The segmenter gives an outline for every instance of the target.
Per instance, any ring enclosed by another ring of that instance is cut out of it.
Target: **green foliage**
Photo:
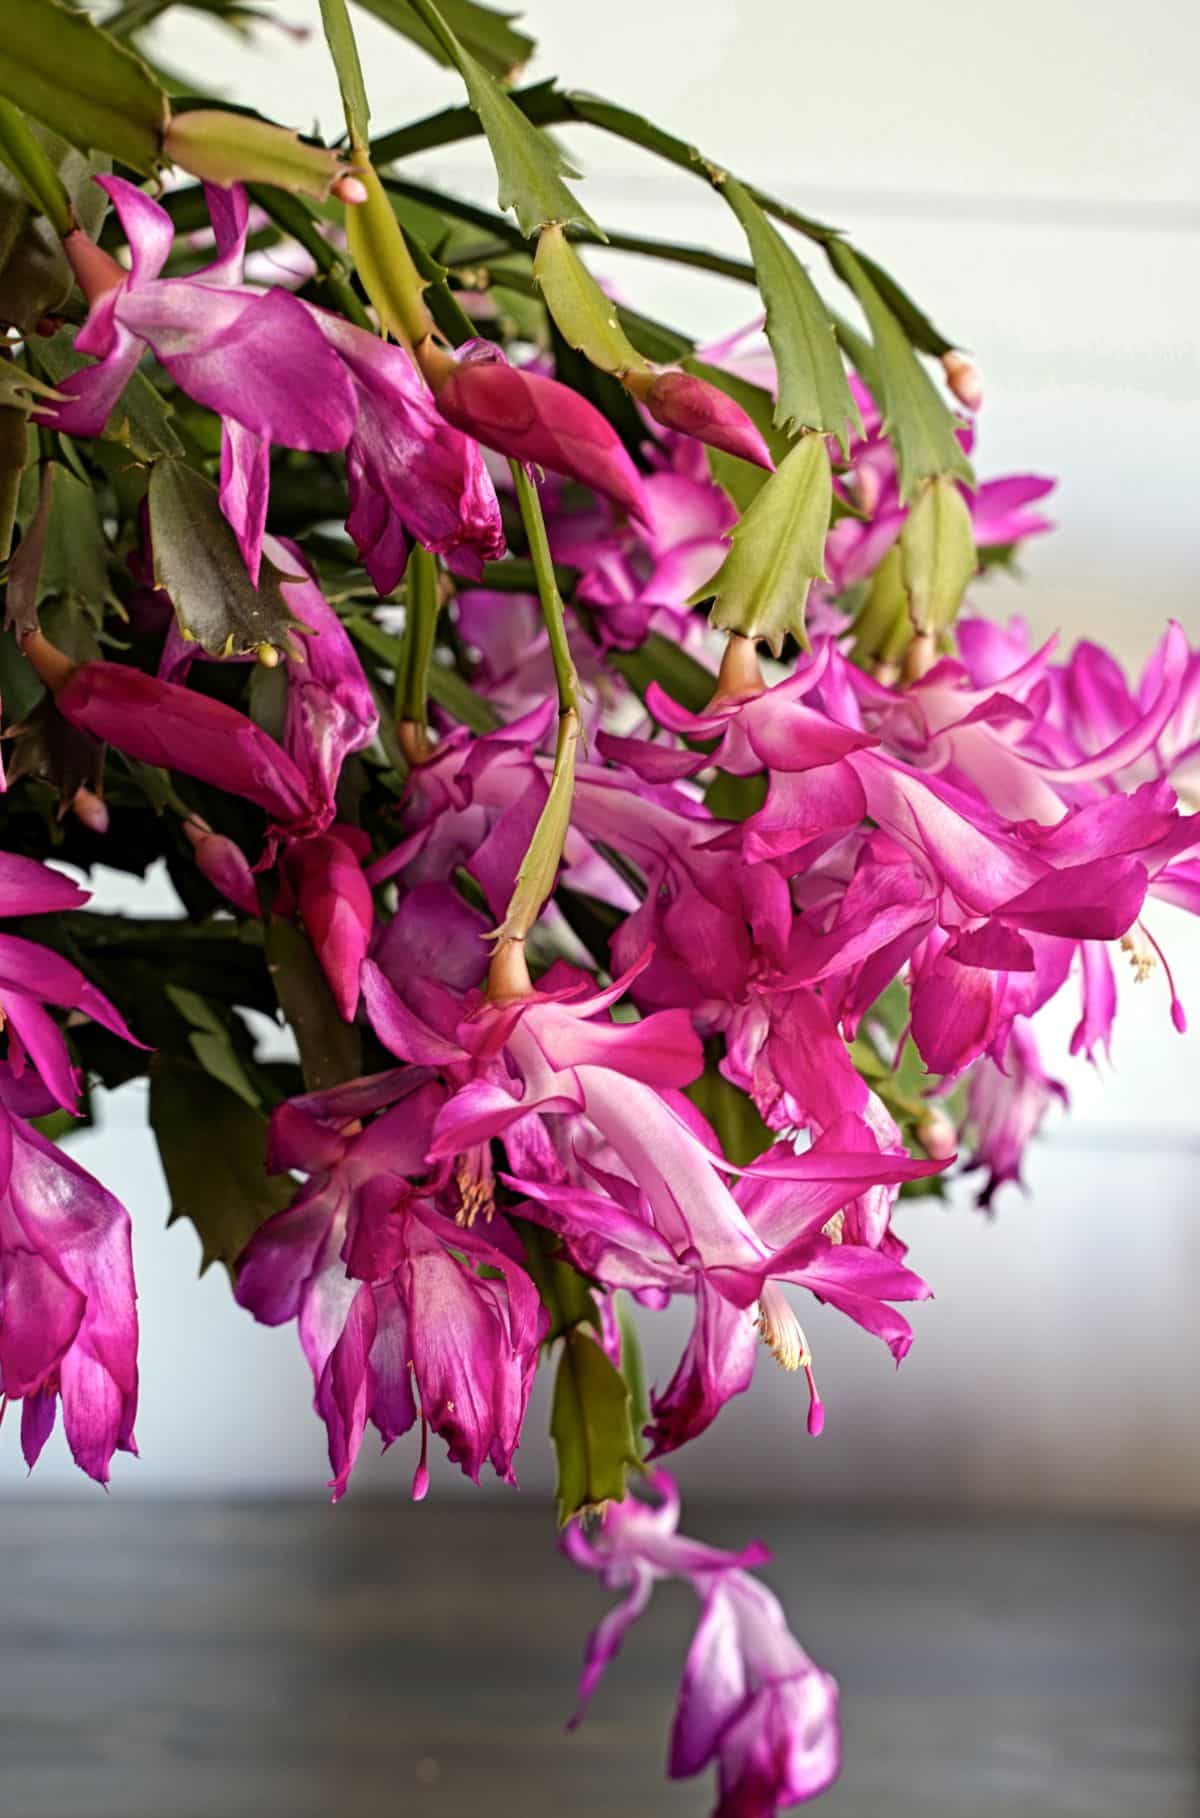
[[[717,818],[740,823],[759,811],[765,803],[768,787],[768,777],[764,771],[744,776],[718,770],[705,793],[705,806]]]
[[[509,81],[529,59],[536,47],[533,40],[510,23],[516,15],[497,11],[474,0],[441,0],[440,12],[462,46],[494,77]],[[455,67],[455,62],[436,33],[418,17],[406,0],[359,0],[360,5],[416,44],[442,66]]]
[[[927,482],[905,520],[899,540],[911,621],[917,633],[942,633],[954,623],[966,589],[978,566],[970,510],[955,480],[943,477]]]
[[[94,489],[59,462],[46,462],[41,469],[37,502],[9,567],[6,625],[22,635],[39,629],[39,609],[45,600],[58,597],[83,610],[99,626],[107,606],[115,601],[108,575],[108,555]]]
[[[286,578],[264,557],[258,588],[251,583],[235,534],[220,509],[216,487],[181,460],[165,458],[155,462],[150,477],[149,508],[153,544],[155,584],[170,596],[183,635],[214,657],[248,654],[265,647],[293,650],[293,634],[302,629],[287,605],[281,588]]]
[[[518,873],[516,883],[505,914],[492,936],[497,944],[509,939],[522,939],[531,930],[554,887],[570,821],[580,726],[578,716],[573,710],[560,717],[555,761],[548,794]]]
[[[629,1386],[593,1337],[577,1327],[564,1335],[553,1395],[551,1429],[557,1464],[556,1499],[560,1526],[577,1515],[624,1497],[627,1471],[640,1463],[638,1442],[632,1425],[632,1399]]]
[[[602,371],[616,375],[647,368],[647,363],[626,336],[614,303],[605,296],[559,225],[550,225],[540,231],[533,271],[548,309],[564,339]]]
[[[365,144],[368,136],[369,120],[369,105],[358,50],[345,0],[320,0],[321,17],[326,39],[337,75],[348,131],[355,146]]]
[[[643,1435],[650,1418],[649,1395],[643,1354],[630,1299],[623,1291],[613,1297],[620,1340],[621,1372],[629,1391],[631,1424],[639,1460],[644,1460],[645,1446]]]
[[[357,1076],[362,1070],[361,1038],[357,1029],[342,1020],[307,934],[291,922],[274,917],[266,934],[266,960],[280,1008],[297,1039],[305,1088],[309,1091],[323,1090]]]
[[[957,439],[955,418],[916,356],[903,328],[873,283],[857,253],[841,242],[830,245],[829,256],[834,268],[855,293],[867,319],[873,342],[872,353],[884,426],[895,442],[902,498],[910,503],[922,481],[945,474],[957,477],[969,485],[973,483],[973,470]]]
[[[499,180],[498,202],[501,209],[512,209],[524,234],[530,238],[548,224],[575,223],[603,239],[604,235],[562,180],[580,176],[559,149],[522,113],[490,71],[465,48],[431,0],[412,0],[413,8],[465,81],[470,106],[486,133]]]
[[[4,30],[0,37],[0,93],[81,149],[104,152],[148,176],[160,163],[161,143],[169,118],[166,94],[142,60],[95,25],[87,16],[53,0],[7,0]]]
[[[703,710],[711,699],[716,685],[716,677],[680,646],[654,631],[634,651],[613,650],[608,659],[643,701],[652,680],[658,683],[665,692],[691,712],[697,713]]]
[[[175,984],[166,984],[166,996],[189,1025],[188,1043],[194,1056],[209,1075],[253,1109],[261,1107],[259,1094],[251,1081],[233,1043],[229,1025],[205,998],[193,991]]]
[[[730,550],[715,578],[703,589],[700,597],[716,595],[710,621],[716,627],[765,641],[777,657],[789,633],[806,649],[805,610],[811,580],[823,574],[824,545],[830,521],[833,488],[824,438],[812,433],[803,435],[769,479],[732,532]]]
[[[718,1070],[719,1050],[709,1053],[704,1073],[686,1089],[687,1095],[712,1125],[728,1160],[740,1167],[747,1166],[757,1159],[775,1140],[749,1096],[732,1085]]]
[[[232,1091],[198,1060],[160,1054],[151,1067],[150,1116],[171,1201],[170,1223],[185,1217],[195,1226],[202,1244],[201,1273],[215,1261],[223,1262],[232,1275],[235,1261],[259,1227],[289,1201],[295,1188],[289,1178],[269,1179],[264,1168],[267,1119],[240,1094]]]
[[[848,450],[850,426],[862,433],[861,419],[848,385],[831,320],[803,265],[746,189],[728,176],[718,187],[745,230],[755,265],[758,286],[766,308],[766,334],[776,360],[779,384],[774,421],[790,433],[807,428],[837,437],[845,454]]]
[[[70,199],[53,159],[33,128],[11,101],[0,97],[0,160],[17,181],[32,207],[46,216],[58,235],[65,236],[74,225]]]

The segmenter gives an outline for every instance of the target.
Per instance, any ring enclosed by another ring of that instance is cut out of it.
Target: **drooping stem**
[[[406,572],[406,621],[395,685],[395,705],[400,743],[410,761],[422,762],[429,754],[428,723],[428,686],[440,601],[436,558],[419,544],[414,544]]]
[[[543,619],[548,635],[557,686],[560,715],[579,711],[577,688],[578,678],[568,644],[562,599],[559,592],[539,497],[535,486],[525,466],[516,460],[510,462],[520,511],[528,543]]]

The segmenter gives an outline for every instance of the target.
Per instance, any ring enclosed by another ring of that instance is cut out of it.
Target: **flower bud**
[[[344,168],[341,156],[333,150],[302,141],[296,133],[253,116],[224,109],[197,109],[172,116],[163,141],[164,157],[205,181],[226,188],[238,183],[266,183],[293,193],[303,193],[324,201]]]
[[[764,439],[747,414],[732,398],[706,380],[677,369],[652,374],[632,373],[623,378],[627,389],[642,403],[653,418],[665,428],[683,434],[770,471],[774,465]]]
[[[338,179],[332,186],[332,194],[346,206],[358,206],[366,203],[368,199],[368,190],[359,177],[348,175]]]
[[[931,1158],[940,1161],[948,1161],[957,1153],[958,1135],[954,1123],[940,1107],[930,1106],[924,1113],[916,1125],[915,1133],[918,1140]]]
[[[184,822],[184,833],[193,846],[197,867],[219,893],[240,910],[249,915],[259,915],[259,902],[252,871],[240,847],[228,837],[216,833],[198,816]]]
[[[349,840],[332,833],[301,841],[290,849],[285,868],[295,893],[298,912],[328,982],[340,1015],[347,1022],[352,1021],[358,1008],[360,974],[373,927],[374,907],[370,888]]]
[[[975,364],[958,351],[950,351],[941,357],[947,384],[955,398],[969,411],[977,412],[983,403],[983,391],[982,376]]]
[[[101,836],[107,834],[109,827],[109,811],[102,797],[96,792],[81,784],[76,790],[71,803],[71,808],[79,822],[90,831]]]
[[[637,470],[614,429],[589,402],[560,382],[509,365],[500,350],[485,342],[468,343],[465,356],[430,375],[439,409],[448,422],[504,456],[573,478],[608,497],[631,515],[646,523],[648,515]]]

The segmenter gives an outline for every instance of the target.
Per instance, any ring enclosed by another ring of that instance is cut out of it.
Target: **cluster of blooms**
[[[291,919],[311,941],[339,1017],[373,1043],[380,1066],[279,1103],[270,1120],[266,1170],[294,1177],[291,1202],[256,1231],[236,1264],[235,1297],[261,1322],[296,1325],[328,1436],[335,1499],[345,1491],[369,1423],[387,1446],[420,1427],[413,1496],[426,1495],[428,1432],[474,1482],[486,1466],[511,1483],[532,1383],[546,1350],[580,1330],[617,1377],[633,1342],[617,1297],[651,1309],[689,1301],[693,1330],[672,1377],[652,1390],[636,1454],[661,1459],[701,1433],[751,1380],[760,1346],[808,1379],[810,1434],[825,1420],[799,1310],[810,1300],[837,1308],[903,1360],[913,1335],[900,1306],[930,1295],[893,1223],[901,1191],[943,1173],[959,1152],[985,1175],[984,1200],[1020,1174],[1022,1154],[1058,1087],[1040,1061],[1032,1019],[1062,989],[1080,992],[1073,1052],[1106,1050],[1115,1014],[1114,942],[1151,965],[1153,898],[1200,910],[1200,833],[1186,811],[1200,752],[1200,663],[1172,627],[1134,689],[1096,646],[1030,649],[1020,626],[961,619],[955,645],[906,673],[858,660],[853,605],[905,526],[893,451],[867,387],[855,381],[864,430],[835,468],[843,502],[810,611],[812,647],[764,676],[754,639],[711,633],[689,603],[719,567],[737,513],[711,473],[704,442],[769,466],[761,436],[724,395],[681,374],[646,418],[639,462],[585,399],[484,340],[464,349],[434,394],[407,351],[283,289],[244,282],[247,205],[239,190],[210,191],[215,256],[190,276],[160,276],[173,248],[170,217],[128,181],[104,179],[131,252],[127,270],[75,234],[70,252],[92,308],[75,344],[97,361],[64,380],[41,420],[62,435],[96,437],[147,347],[182,394],[221,418],[220,500],[253,578],[266,554],[307,637],[282,666],[285,702],[273,733],[192,677],[200,646],[183,639],[154,587],[153,550],[140,552],[137,624],[167,626],[157,675],[130,661],[69,661],[38,631],[23,641],[65,723],[120,753],[254,806],[267,820],[253,851],[193,814],[185,824],[197,867],[239,916]],[[63,1401],[67,1438],[82,1469],[104,1482],[114,1449],[133,1449],[137,1335],[127,1214],[29,1122],[78,1101],[80,1082],[49,1003],[133,1040],[113,1005],[66,959],[8,934],[0,939],[0,997],[9,1039],[0,1085],[5,1187],[0,1209],[0,1376],[32,1464]],[[702,1602],[670,1746],[672,1776],[717,1766],[720,1818],[764,1818],[825,1788],[838,1770],[837,1689],[790,1635],[778,1604],[736,1558],[679,1537],[672,1480],[660,1470],[565,1538],[570,1557],[628,1595],[591,1638],[581,1696],[585,1701],[660,1576],[686,1577]],[[415,541],[454,571],[453,635],[490,731],[473,733],[435,707],[392,812],[364,830],[343,771],[378,741],[380,712],[361,648],[319,585],[303,545],[267,535],[272,448],[345,453],[351,538],[381,595],[398,587]],[[483,448],[546,470],[540,492],[554,561],[575,573],[567,624],[587,734],[553,891],[530,939],[487,939],[505,916],[555,781],[554,649],[536,597],[483,586],[483,564],[504,552],[508,483]],[[976,546],[1006,548],[1047,527],[1035,509],[1049,483],[1023,475],[969,493]],[[62,874],[13,855],[0,861],[3,914],[58,912],[84,900]],[[659,639],[707,674],[706,699],[685,707],[657,678],[634,690],[628,661]],[[700,1101],[751,1113],[762,1140],[730,1153]],[[548,1264],[571,1265],[588,1310],[573,1322],[544,1285]],[[707,351],[715,365],[743,360],[731,343]],[[914,1049],[920,1085],[897,1082]]]

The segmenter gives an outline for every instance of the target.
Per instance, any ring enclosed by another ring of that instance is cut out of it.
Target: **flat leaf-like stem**
[[[640,1463],[631,1415],[631,1393],[624,1379],[593,1337],[577,1326],[565,1335],[554,1390],[550,1430],[555,1448],[557,1468],[556,1496],[560,1526],[586,1510],[593,1510],[624,1497],[628,1469]]]
[[[412,7],[440,44],[466,84],[470,106],[488,140],[499,179],[498,202],[501,209],[512,209],[525,236],[532,237],[547,224],[574,222],[604,239],[601,231],[562,179],[580,175],[550,139],[519,109],[495,77],[460,42],[432,0],[411,0]]]
[[[777,657],[789,633],[806,649],[805,610],[811,580],[823,574],[824,549],[832,505],[832,480],[825,440],[819,434],[804,434],[765,484],[731,534],[731,547],[720,569],[699,597],[716,596],[710,619],[714,627],[765,641]]]
[[[166,94],[143,61],[80,13],[53,0],[6,0],[3,29],[0,33],[0,93],[82,149],[104,151],[144,174],[152,174],[161,160],[161,143],[170,117]]]
[[[154,463],[148,490],[155,584],[169,595],[183,633],[213,656],[245,655],[268,646],[286,652],[296,650],[295,634],[304,630],[287,605],[281,588],[286,578],[264,558],[258,588],[252,584],[234,534],[220,509],[216,487],[181,460],[163,459]]]

